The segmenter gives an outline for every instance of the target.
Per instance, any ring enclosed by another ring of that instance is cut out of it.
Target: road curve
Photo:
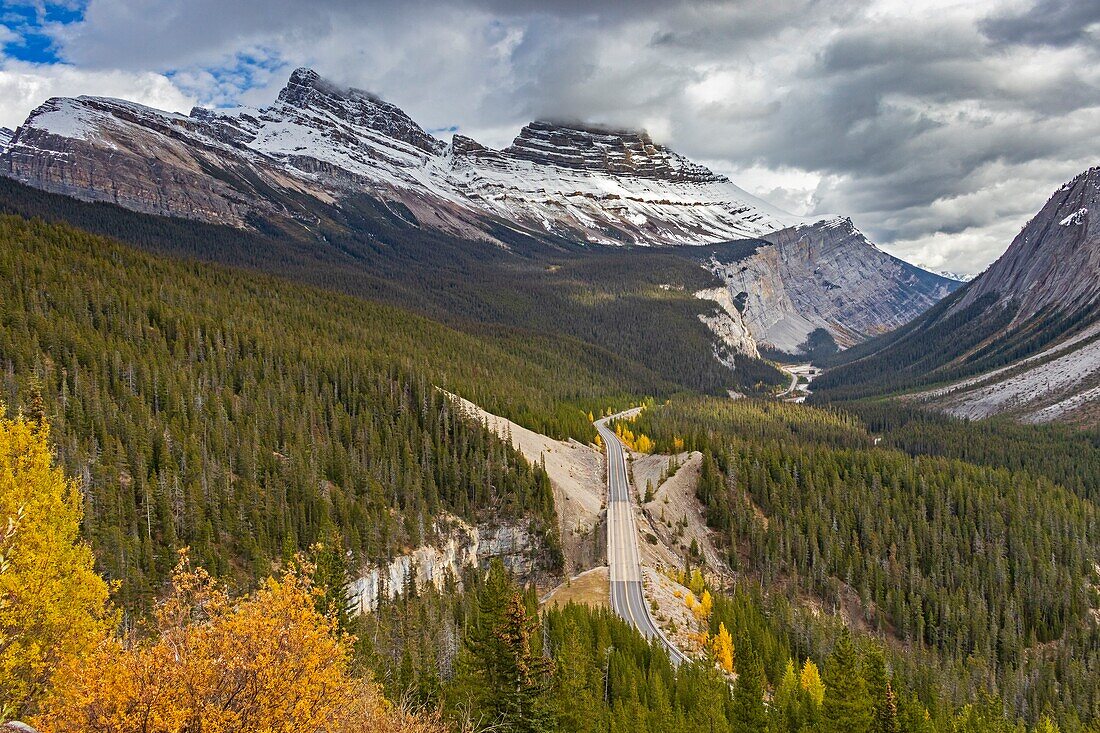
[[[648,639],[658,639],[666,648],[674,665],[679,666],[686,658],[665,635],[654,621],[644,595],[642,575],[624,447],[607,422],[625,413],[619,414],[596,421],[595,425],[607,451],[608,501],[607,505],[608,559],[610,571],[610,599],[613,610]]]

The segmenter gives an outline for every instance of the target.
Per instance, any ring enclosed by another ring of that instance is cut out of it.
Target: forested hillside
[[[915,649],[904,655],[883,640],[851,633],[836,616],[809,609],[795,589],[770,586],[765,594],[755,580],[746,579],[721,592],[704,587],[701,579],[692,580],[713,601],[703,621],[708,653],[675,669],[662,646],[649,643],[610,610],[577,605],[543,609],[537,625],[534,599],[491,569],[487,577],[471,573],[463,580],[466,593],[428,588],[385,605],[378,613],[356,619],[357,655],[376,672],[390,698],[413,701],[429,709],[443,708],[446,717],[513,731],[638,731],[703,730],[763,733],[801,733],[808,730],[830,733],[932,733],[938,731],[977,733],[1053,733],[1053,711],[1036,712],[1029,727],[1006,709],[987,687],[960,702],[959,678],[937,666],[935,656]],[[1062,731],[1083,732],[1079,712],[1063,705]],[[1079,693],[1089,682],[1074,678]]]
[[[399,306],[476,336],[569,343],[571,360],[581,358],[581,346],[608,360],[588,362],[603,374],[615,359],[630,361],[678,388],[723,395],[732,387],[747,392],[784,382],[782,372],[762,361],[729,353],[735,372],[714,358],[714,336],[697,316],[713,311],[716,304],[693,297],[694,292],[720,283],[700,266],[689,248],[676,248],[672,254],[647,248],[581,246],[574,242],[534,240],[504,227],[498,234],[509,247],[481,241],[469,241],[414,226],[366,195],[346,202],[339,208],[319,207],[315,229],[277,229],[258,221],[253,231],[145,215],[107,204],[90,204],[32,189],[0,177],[0,211],[71,224],[85,230],[116,238],[145,251],[249,268],[303,283]]]
[[[395,308],[219,268],[152,257],[68,227],[8,216],[0,221],[0,354],[4,403],[29,410],[39,389],[67,472],[82,479],[87,504],[85,531],[108,578],[122,580],[121,601],[127,609],[145,609],[175,561],[175,548],[191,545],[195,559],[213,572],[245,582],[268,571],[271,561],[335,536],[359,560],[378,560],[426,540],[434,519],[446,511],[468,519],[534,517],[554,555],[553,508],[546,476],[489,433],[461,416],[435,387],[444,387],[543,432],[589,436],[592,429],[584,412],[592,405],[626,400],[631,390],[669,390],[665,382],[644,368],[562,337],[472,336]]]
[[[870,432],[880,438],[881,445],[896,448],[912,455],[932,455],[956,458],[975,464],[1007,468],[1018,475],[1022,473],[1045,477],[1083,497],[1095,502],[1100,501],[1100,431],[1058,425],[1025,425],[1003,418],[972,421],[952,417],[913,405],[894,401],[873,400],[844,403],[843,410],[859,417]]]
[[[705,453],[698,495],[707,507],[707,520],[726,542],[731,564],[771,587],[791,584],[891,641],[900,653],[897,664],[919,677],[938,667],[945,676],[938,682],[957,703],[972,699],[983,690],[1000,692],[1010,713],[1031,716],[1049,707],[1065,722],[1077,716],[1090,720],[1100,712],[1100,636],[1095,617],[1100,601],[1097,559],[1100,555],[1100,513],[1090,500],[1099,479],[1093,452],[1050,454],[1051,474],[1066,482],[1068,488],[1042,474],[1043,463],[1024,471],[994,450],[972,449],[974,464],[956,459],[963,447],[934,449],[944,457],[908,454],[872,444],[872,437],[859,420],[843,413],[776,403],[682,399],[644,412],[630,428],[655,440],[658,450],[671,450],[674,441]],[[902,448],[907,442],[900,434],[892,439]],[[905,657],[922,661],[908,668]]]

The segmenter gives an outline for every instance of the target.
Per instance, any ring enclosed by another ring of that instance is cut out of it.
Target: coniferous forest
[[[628,348],[592,349],[602,333],[449,322],[386,297],[380,302],[259,273],[145,252],[72,226],[10,215],[0,222],[0,362],[5,419],[0,434],[0,624],[1,717],[29,717],[47,730],[191,730],[186,721],[211,721],[211,729],[626,731],[1095,731],[1100,713],[1100,512],[1100,444],[1093,433],[992,421],[974,425],[884,401],[819,407],[699,395],[716,385],[701,371],[690,385],[674,380],[666,357],[638,358]],[[447,577],[439,588],[411,582],[371,612],[349,617],[346,584],[357,567],[379,563],[440,538],[452,521],[526,523],[537,542],[539,572],[558,573],[563,560],[554,497],[547,471],[458,409],[447,391],[547,436],[594,440],[590,416],[644,402],[648,407],[628,424],[635,448],[703,453],[697,495],[735,583],[706,588],[705,654],[680,667],[606,608],[540,606],[537,592],[496,562]],[[12,599],[40,620],[29,637]],[[748,366],[754,383],[767,387],[772,367]],[[280,706],[288,688],[310,703]],[[606,297],[600,284],[583,293],[594,302]],[[36,602],[18,590],[34,583]]]
[[[766,586],[812,594],[882,640],[895,652],[895,668],[931,698],[935,690],[956,705],[982,694],[996,694],[1010,716],[1032,717],[1047,710],[1068,728],[1095,718],[1100,687],[1100,638],[1094,619],[1100,604],[1100,575],[1095,564],[1100,540],[1097,507],[1088,496],[1100,480],[1089,444],[1092,438],[1056,428],[987,423],[971,441],[968,423],[944,418],[927,418],[938,429],[927,433],[929,444],[917,446],[903,427],[917,418],[904,408],[883,404],[853,413],[769,402],[687,399],[645,410],[631,428],[654,439],[659,450],[677,444],[705,453],[698,495],[707,508],[707,522],[724,537],[730,563]],[[1047,458],[1034,464],[1051,470],[1022,469],[1007,459],[1006,445],[1027,440],[1046,451]]]

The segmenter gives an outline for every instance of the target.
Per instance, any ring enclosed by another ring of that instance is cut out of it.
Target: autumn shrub
[[[341,632],[335,620],[316,611],[316,593],[306,571],[291,568],[277,578],[269,578],[251,595],[234,601],[201,569],[192,569],[184,557],[174,573],[171,592],[155,611],[153,627],[122,639],[106,636],[86,660],[73,660],[61,669],[44,713],[35,722],[47,733],[199,731],[206,733],[291,730],[348,732],[364,730],[400,733],[426,733],[439,727],[438,718],[411,714],[389,704],[371,681],[356,676],[351,668],[351,637]]]

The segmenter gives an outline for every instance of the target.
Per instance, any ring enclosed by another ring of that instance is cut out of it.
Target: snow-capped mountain
[[[5,127],[0,127],[0,155],[6,150],[15,134],[13,130]]]
[[[451,171],[463,192],[487,212],[534,229],[593,242],[647,244],[697,244],[757,237],[802,221],[757,199],[721,176],[652,141],[646,133],[537,122],[525,126],[510,146],[501,151],[490,150],[465,137],[455,136]]]
[[[972,274],[955,272],[944,270],[928,270],[935,272],[945,278],[959,282],[968,282],[975,278],[976,276]]]
[[[0,173],[40,189],[91,201],[107,201],[141,212],[258,229],[277,227],[312,233],[331,209],[369,199],[403,225],[504,245],[515,231],[546,241],[596,244],[697,245],[765,238],[771,243],[741,276],[728,276],[733,296],[744,289],[755,297],[747,323],[755,339],[794,349],[809,330],[826,327],[844,346],[915,316],[949,288],[943,279],[890,258],[860,236],[837,237],[828,219],[818,222],[788,214],[745,192],[723,177],[657,143],[645,133],[548,122],[531,122],[504,150],[493,150],[459,134],[449,144],[433,137],[396,106],[364,91],[336,87],[308,69],[297,69],[271,106],[216,110],[196,108],[186,115],[160,111],[122,100],[95,97],[53,98],[37,108],[0,149]]]
[[[829,394],[858,396],[881,385],[885,374],[891,391],[937,385],[917,394],[920,398],[956,415],[975,418],[1004,413],[1029,421],[1071,420],[1095,425],[1100,418],[1100,220],[1092,213],[1100,210],[1100,169],[1089,169],[1061,187],[1015,238],[1003,255],[981,275],[913,322],[878,341],[862,345],[850,355],[859,357],[814,383]]]
[[[761,235],[801,221],[749,195],[725,179],[652,142],[644,133],[608,131],[542,123],[527,125],[509,148],[496,152],[458,135],[451,146],[431,136],[397,107],[363,91],[335,87],[307,68],[296,70],[274,104],[260,109],[194,110],[188,115],[167,113],[119,100],[91,97],[52,99],[35,110],[15,134],[0,164],[0,171],[37,187],[90,200],[108,200],[139,211],[245,226],[254,215],[310,219],[307,208],[294,200],[302,193],[329,204],[346,195],[368,193],[382,201],[407,207],[418,222],[464,236],[488,237],[487,221],[503,221],[521,230],[590,242],[649,244],[706,243]]]

